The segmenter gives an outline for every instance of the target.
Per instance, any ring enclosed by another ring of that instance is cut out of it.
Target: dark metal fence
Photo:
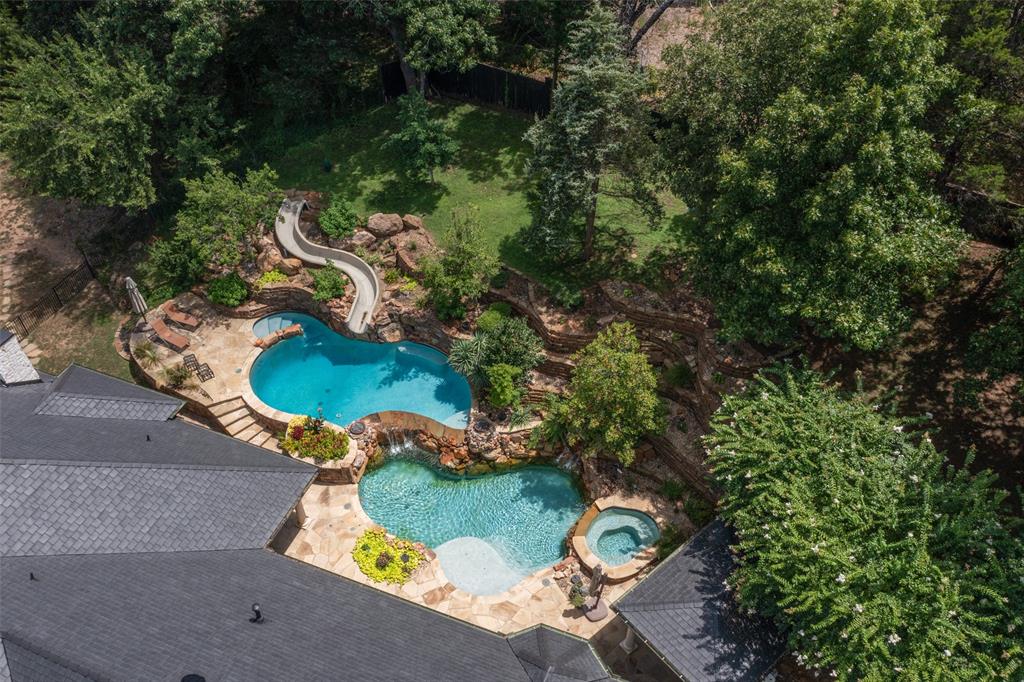
[[[42,296],[25,310],[3,324],[4,328],[22,337],[26,336],[37,326],[57,312],[67,303],[74,299],[88,284],[97,275],[88,259],[83,255],[83,262],[72,271],[65,275]]]
[[[427,87],[445,96],[482,103],[544,116],[549,112],[551,95],[551,80],[541,81],[521,74],[482,64],[478,64],[464,73],[456,72],[432,72],[428,74]],[[406,93],[405,83],[398,61],[380,65],[380,73],[385,99],[391,99]]]

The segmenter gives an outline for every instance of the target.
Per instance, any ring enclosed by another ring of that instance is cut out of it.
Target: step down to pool
[[[255,425],[255,420],[249,415],[226,426],[227,431],[229,435],[236,437],[251,426]]]
[[[226,427],[240,420],[250,416],[250,410],[246,407],[241,407],[218,417],[219,422]]]
[[[265,429],[261,429],[261,430],[247,440],[249,443],[257,446],[261,446],[273,435]]]
[[[263,431],[262,427],[254,421],[254,423],[234,436],[242,440],[249,441]]]
[[[260,447],[277,452],[280,452],[279,442],[276,438],[272,436],[264,442]]]
[[[219,417],[247,406],[241,397],[237,397],[228,400],[210,405],[209,410],[215,417]]]

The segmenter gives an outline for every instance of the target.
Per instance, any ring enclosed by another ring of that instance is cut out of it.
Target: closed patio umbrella
[[[126,277],[126,285],[129,299],[133,312],[145,316],[148,308],[136,282],[130,277]]]

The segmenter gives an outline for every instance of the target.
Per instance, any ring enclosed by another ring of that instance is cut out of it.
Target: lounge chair
[[[163,320],[159,319],[155,319],[150,322],[152,327],[158,340],[179,353],[188,348],[189,344],[188,339],[169,328]]]
[[[163,311],[170,321],[189,330],[195,330],[200,324],[200,320],[194,316],[178,309],[173,301],[167,301],[163,306]]]

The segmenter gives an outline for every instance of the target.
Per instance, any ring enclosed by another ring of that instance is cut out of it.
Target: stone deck
[[[499,633],[511,633],[539,624],[544,624],[588,639],[608,624],[612,616],[596,623],[588,621],[580,610],[572,606],[555,580],[553,567],[543,569],[521,581],[511,589],[498,595],[480,596],[465,592],[449,583],[436,559],[423,564],[406,585],[398,586],[372,582],[359,570],[351,554],[356,542],[363,531],[374,525],[362,509],[356,485],[331,485],[313,484],[303,498],[302,505],[307,517],[304,528],[298,529],[290,521],[271,545],[278,551],[348,578]],[[629,581],[605,587],[603,598],[609,605],[636,582]]]

